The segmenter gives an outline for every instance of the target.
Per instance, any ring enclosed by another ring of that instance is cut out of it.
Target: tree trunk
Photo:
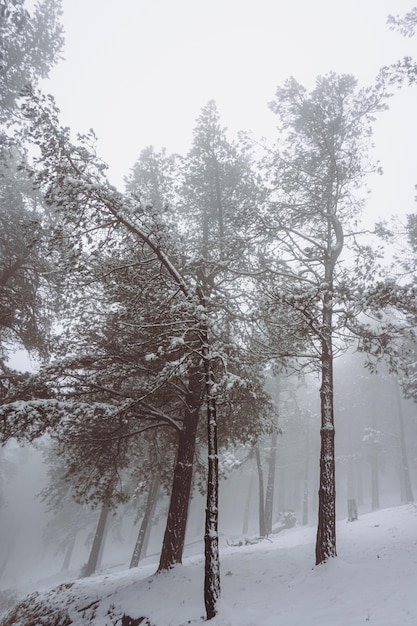
[[[376,442],[372,444],[371,461],[371,507],[372,511],[378,510],[380,508],[379,489],[379,446]]]
[[[218,214],[219,236],[220,260],[224,260],[224,215],[222,195],[221,188],[220,176],[219,171],[219,165],[217,160],[215,157],[214,162],[215,175],[216,197],[216,201]]]
[[[208,343],[206,341],[203,350],[205,373],[207,412],[208,460],[207,491],[205,534],[204,540],[205,548],[205,566],[204,597],[207,620],[213,619],[217,612],[216,606],[220,593],[220,569],[218,535],[218,492],[219,488],[218,469],[217,422],[215,396],[213,390],[214,382]]]
[[[10,560],[17,538],[17,533],[15,533],[13,537],[8,539],[5,551],[5,553],[2,559],[0,567],[0,579],[2,578],[4,573],[6,569],[6,567]]]
[[[362,460],[362,455],[358,455],[356,462],[356,475],[357,489],[358,505],[362,506],[364,504],[363,487],[363,483]]]
[[[286,449],[284,445],[280,445],[279,455],[278,472],[278,512],[279,514],[285,511],[287,507],[287,486]]]
[[[249,481],[249,485],[245,504],[244,513],[243,519],[242,534],[248,534],[250,506],[252,494],[254,475],[255,474],[251,473]]]
[[[401,482],[404,488],[404,494],[405,502],[410,503],[414,502],[413,490],[412,489],[410,474],[408,460],[406,446],[404,423],[404,419],[402,403],[398,385],[396,385],[395,393],[397,402],[398,414],[398,422],[400,446],[400,466],[402,478]]]
[[[141,550],[140,558],[144,558],[147,556],[151,532],[152,531],[153,519],[156,506],[158,498],[156,497],[155,499],[153,508],[151,514],[151,518],[150,523],[147,527],[145,533]]]
[[[176,463],[174,469],[173,482],[167,519],[159,565],[157,572],[169,569],[174,565],[182,562],[189,505],[191,491],[196,437],[201,401],[201,370],[197,368],[190,376],[189,383],[189,391],[186,398],[186,405],[182,430],[179,435]]]
[[[357,504],[355,499],[350,497],[347,501],[348,507],[348,521],[350,522],[358,520]]]
[[[333,383],[332,315],[333,311],[332,292],[332,281],[333,265],[329,262],[326,266],[325,281],[328,286],[323,297],[321,340],[321,386],[320,390],[321,408],[321,440],[320,463],[319,498],[318,525],[316,543],[316,565],[325,562],[330,558],[336,556],[336,501],[335,478],[335,450],[334,446],[335,434],[334,424]]]
[[[100,547],[97,561],[96,570],[100,570],[102,563],[104,551],[105,546],[109,528],[110,521],[110,517],[111,516],[107,515],[106,523],[105,524],[103,536]]]
[[[348,452],[347,458],[346,477],[346,490],[347,500],[356,499],[356,494],[355,483],[354,476],[355,478],[354,468],[356,460],[356,456],[352,440],[352,426],[351,422],[348,426],[346,440]]]
[[[278,429],[278,425],[276,422],[276,427],[272,433],[271,438],[271,446],[269,462],[267,485],[265,499],[265,509],[264,516],[265,534],[267,535],[271,534],[272,530],[274,495],[275,483],[276,465],[277,449]]]
[[[308,525],[309,507],[309,449],[310,437],[309,428],[309,424],[307,421],[306,447],[305,455],[304,474],[303,502],[302,505],[302,525]]]
[[[102,506],[93,542],[88,561],[81,576],[84,577],[89,577],[97,570],[102,549],[104,542],[107,521],[110,509],[109,505],[105,502]]]
[[[256,444],[255,449],[255,455],[258,475],[259,497],[259,533],[261,537],[266,536],[265,519],[264,493],[264,485],[263,470],[260,455],[259,444]]]
[[[64,559],[61,571],[66,571],[69,567],[71,559],[75,545],[77,533],[76,531],[71,533],[66,550]]]
[[[138,566],[141,556],[146,534],[151,523],[156,504],[160,481],[158,473],[153,480],[149,490],[143,517],[129,567],[132,568]]]

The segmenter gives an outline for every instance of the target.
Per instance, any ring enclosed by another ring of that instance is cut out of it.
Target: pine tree
[[[46,305],[46,294],[52,281],[48,277],[51,268],[46,258],[46,218],[39,193],[35,192],[27,167],[26,143],[21,122],[20,108],[22,91],[29,85],[35,86],[41,78],[47,77],[51,68],[58,60],[63,43],[62,28],[59,22],[61,4],[59,0],[42,0],[31,13],[26,9],[24,0],[6,0],[0,6],[0,230],[0,369],[7,376],[6,359],[11,345],[17,345],[35,353],[45,354],[48,325],[51,314]]]
[[[368,246],[356,246],[359,214],[363,203],[354,193],[361,185],[370,167],[367,154],[370,142],[371,124],[375,113],[384,108],[383,95],[378,89],[357,90],[355,78],[330,74],[317,79],[316,87],[310,94],[294,79],[289,79],[277,92],[271,108],[280,117],[282,140],[270,156],[268,168],[272,191],[262,218],[273,236],[278,253],[270,263],[275,276],[274,301],[277,312],[286,307],[291,308],[294,324],[308,342],[304,360],[305,364],[319,361],[321,377],[321,438],[319,506],[316,558],[317,565],[336,555],[335,510],[335,475],[333,385],[333,367],[334,351],[342,348],[361,311],[361,292],[364,282],[375,278],[375,252]],[[351,248],[355,261],[352,273],[340,263],[343,248]],[[280,353],[279,344],[275,350]]]

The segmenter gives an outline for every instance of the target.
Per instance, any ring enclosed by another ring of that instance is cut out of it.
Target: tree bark
[[[264,492],[264,483],[263,470],[260,455],[259,445],[256,443],[255,450],[255,454],[258,476],[259,498],[259,533],[261,537],[266,536],[265,517]]]
[[[330,179],[330,187],[327,210],[328,226],[328,237],[327,258],[325,264],[324,289],[322,309],[321,346],[321,386],[320,390],[321,410],[321,440],[320,463],[319,498],[318,525],[316,543],[316,565],[320,564],[337,555],[336,550],[336,500],[335,477],[335,446],[334,409],[333,394],[334,390],[333,375],[333,275],[335,264],[343,246],[343,233],[341,225],[334,213],[332,202],[331,187],[333,180],[333,175]],[[336,244],[332,245],[332,234],[336,235]]]
[[[174,565],[182,562],[189,505],[191,491],[196,437],[201,401],[201,371],[198,367],[190,376],[189,383],[189,390],[186,397],[186,408],[184,414],[183,427],[179,435],[176,463],[175,463],[170,501],[158,571],[170,569]]]
[[[310,433],[309,424],[307,421],[306,445],[305,456],[303,490],[302,516],[302,525],[308,525],[309,507],[309,455]]]
[[[217,421],[215,396],[213,391],[214,381],[208,342],[203,347],[203,352],[205,372],[207,411],[208,460],[207,491],[205,534],[204,540],[205,548],[205,566],[204,597],[207,620],[213,619],[217,612],[216,606],[220,593],[220,569],[218,535],[218,501],[219,491],[218,466]]]
[[[330,411],[332,411],[332,394],[327,377],[329,373],[327,371],[322,384],[321,397],[322,395],[322,426],[320,431],[321,437],[320,468],[319,499],[319,506],[318,525],[316,545],[316,565],[325,562],[328,558],[336,556],[335,508],[335,470],[334,441],[335,433],[333,425],[333,421],[330,417]]]
[[[323,306],[322,347],[321,368],[322,380],[320,392],[321,404],[321,440],[318,526],[316,544],[316,565],[324,562],[330,558],[336,556],[336,528],[335,501],[336,497],[335,488],[335,459],[334,440],[335,436],[334,423],[333,392],[333,365],[332,342],[332,295],[329,288],[324,295]]]
[[[152,521],[152,517],[155,509],[160,481],[160,476],[156,474],[152,482],[149,490],[143,517],[138,534],[131,560],[129,568],[137,567],[141,557],[147,532]]]

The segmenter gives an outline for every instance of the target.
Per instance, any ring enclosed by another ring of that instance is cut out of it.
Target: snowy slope
[[[338,557],[324,565],[314,567],[315,528],[295,527],[254,545],[224,548],[221,553],[222,583],[222,596],[217,617],[209,623],[213,626],[344,626],[371,624],[378,626],[417,626],[417,595],[416,588],[417,560],[417,505],[406,505],[361,516],[357,522],[338,522]],[[121,625],[121,616],[125,613],[135,618],[146,615],[154,626],[179,626],[202,623],[204,608],[202,593],[203,583],[203,561],[201,557],[192,557],[170,572],[154,576],[155,565],[74,582],[71,586],[42,592],[29,600],[30,612],[15,614],[11,621],[0,623],[16,626],[64,624],[104,626]],[[52,611],[46,621],[29,621],[28,614],[34,619],[38,605],[42,614]],[[53,622],[54,611],[58,608],[72,620]]]

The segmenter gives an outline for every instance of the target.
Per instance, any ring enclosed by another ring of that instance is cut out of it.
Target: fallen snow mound
[[[379,626],[414,626],[417,622],[417,595],[415,591],[415,577],[417,569],[417,505],[405,505],[361,516],[357,522],[338,522],[338,557],[319,567],[314,567],[315,527],[294,527],[257,544],[223,548],[221,552],[222,594],[217,615],[211,622],[212,626],[355,626],[369,622]],[[0,620],[0,626],[169,626],[181,626],[202,623],[204,612],[203,594],[204,563],[202,557],[192,557],[169,572],[153,575],[154,566],[147,566],[114,574],[73,581],[29,596]]]

